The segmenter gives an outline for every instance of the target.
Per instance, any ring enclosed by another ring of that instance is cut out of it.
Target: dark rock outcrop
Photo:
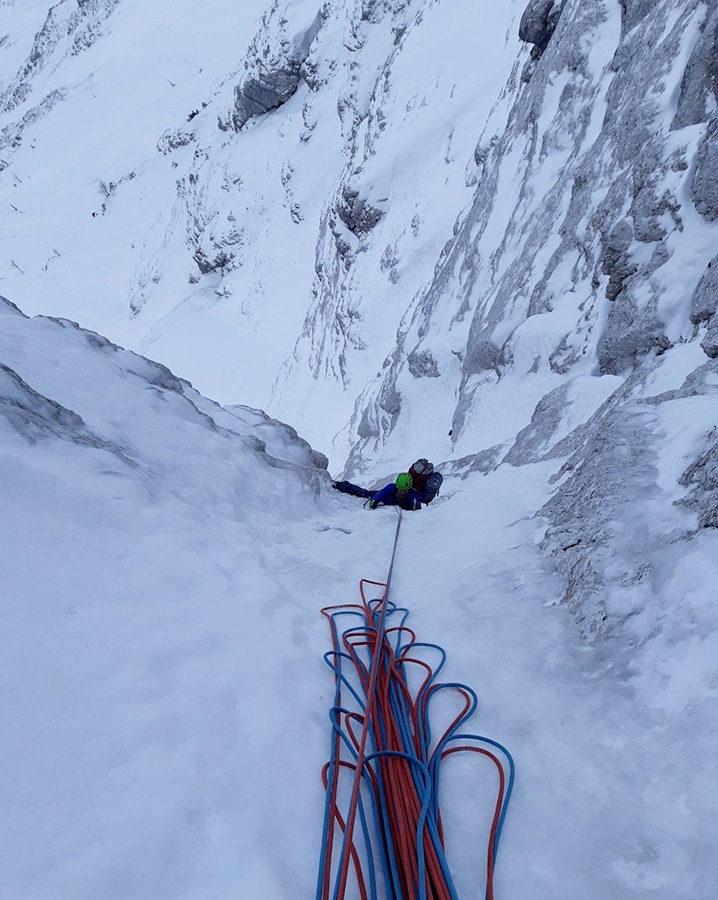
[[[709,263],[694,293],[692,301],[691,321],[697,325],[710,321],[715,315],[718,308],[718,255]]]
[[[631,30],[645,18],[650,12],[654,4],[653,0],[620,0],[622,13],[622,28],[624,35]]]
[[[522,16],[519,27],[519,36],[522,41],[533,44],[532,56],[535,60],[543,54],[555,30],[561,12],[566,0],[530,0]]]
[[[705,336],[700,345],[708,357],[715,359],[718,358],[718,317],[714,316],[709,325]]]
[[[598,352],[601,374],[625,375],[632,371],[638,364],[641,359],[653,351],[660,353],[668,349],[672,345],[665,333],[665,327],[658,316],[656,306],[654,302],[641,306],[629,292],[622,292],[610,310],[606,332],[599,345]]]
[[[234,89],[234,108],[231,114],[231,125],[237,132],[253,117],[260,116],[280,107],[296,93],[303,76],[303,66],[309,55],[311,46],[323,23],[323,13],[318,13],[311,25],[300,36],[290,39],[286,33],[287,21],[282,18],[275,24],[278,8],[276,2],[271,11],[264,19],[263,28],[254,40],[245,63],[246,75]]]
[[[412,351],[407,358],[407,363],[411,374],[418,378],[425,377],[438,378],[440,375],[437,362],[433,355],[430,351],[426,350],[421,352]]]
[[[384,214],[381,210],[371,205],[368,200],[360,196],[359,191],[345,184],[340,199],[336,206],[337,215],[351,232],[358,236],[364,235],[371,231],[381,220]]]
[[[246,78],[235,90],[235,104],[233,123],[235,130],[239,131],[252,117],[264,114],[283,105],[297,90],[301,77],[301,65],[303,61],[289,58],[272,70],[259,72],[256,76]]]
[[[610,233],[603,256],[601,269],[603,273],[609,276],[609,281],[604,295],[610,300],[615,300],[622,290],[626,280],[638,270],[638,266],[631,261],[628,251],[633,239],[633,229],[628,219],[623,219],[616,224]]]

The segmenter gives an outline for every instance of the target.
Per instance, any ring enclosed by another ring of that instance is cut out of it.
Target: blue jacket
[[[421,503],[419,495],[415,489],[411,488],[403,498],[399,498],[397,489],[395,483],[390,483],[373,495],[370,505],[374,506],[379,504],[392,505],[397,505],[406,510],[414,510],[421,509]]]

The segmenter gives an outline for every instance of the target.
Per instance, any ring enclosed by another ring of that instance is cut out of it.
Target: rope
[[[447,656],[439,645],[417,641],[415,633],[405,625],[409,612],[389,599],[402,518],[399,510],[387,582],[360,580],[361,603],[328,606],[321,610],[329,624],[333,648],[323,656],[335,677],[334,699],[329,715],[332,727],[331,754],[321,774],[326,791],[323,833],[316,900],[345,900],[351,883],[360,900],[459,900],[445,855],[443,829],[439,805],[439,786],[443,760],[460,752],[473,752],[491,761],[499,776],[485,862],[485,900],[494,900],[494,869],[503,825],[514,782],[514,764],[508,750],[491,738],[459,732],[477,708],[478,699],[473,689],[458,683],[436,683]],[[436,742],[431,738],[430,705],[439,693],[448,691],[458,696],[462,708]],[[381,595],[367,600],[368,590]],[[435,658],[433,667],[424,657]]]

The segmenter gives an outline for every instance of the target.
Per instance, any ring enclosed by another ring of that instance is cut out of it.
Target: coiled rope
[[[396,605],[389,597],[402,517],[399,511],[387,582],[360,580],[361,603],[330,606],[321,610],[330,625],[332,649],[323,656],[335,676],[335,691],[330,716],[332,727],[331,755],[322,773],[326,793],[323,835],[316,900],[345,900],[351,882],[360,900],[459,900],[446,860],[439,800],[441,761],[458,752],[477,752],[492,761],[498,773],[497,795],[486,854],[486,900],[494,900],[494,869],[501,833],[514,782],[514,763],[507,749],[490,738],[459,731],[477,708],[477,696],[469,686],[435,681],[447,658],[441,646],[417,641],[415,633],[405,625],[409,610]],[[437,741],[432,741],[429,713],[432,701],[442,691],[454,691],[462,700],[462,708]],[[422,683],[412,691],[409,683],[418,671]],[[439,655],[433,667],[422,657]],[[369,589],[382,596],[367,600]]]

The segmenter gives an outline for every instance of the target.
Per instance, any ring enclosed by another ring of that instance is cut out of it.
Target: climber
[[[394,483],[390,483],[373,495],[368,504],[372,510],[381,504],[390,505],[397,505],[406,510],[416,510],[421,508],[421,501],[419,495],[412,485],[412,476],[407,473],[400,473]]]
[[[419,494],[412,487],[412,477],[407,473],[400,473],[395,482],[387,485],[379,491],[371,491],[347,481],[332,481],[332,487],[340,492],[370,500],[368,506],[373,509],[381,503],[388,505],[398,505],[405,509],[410,510],[422,508]]]
[[[413,485],[419,495],[421,502],[428,505],[438,494],[443,482],[443,477],[439,472],[435,472],[433,464],[425,458],[420,458],[411,465],[408,471],[412,478]]]

